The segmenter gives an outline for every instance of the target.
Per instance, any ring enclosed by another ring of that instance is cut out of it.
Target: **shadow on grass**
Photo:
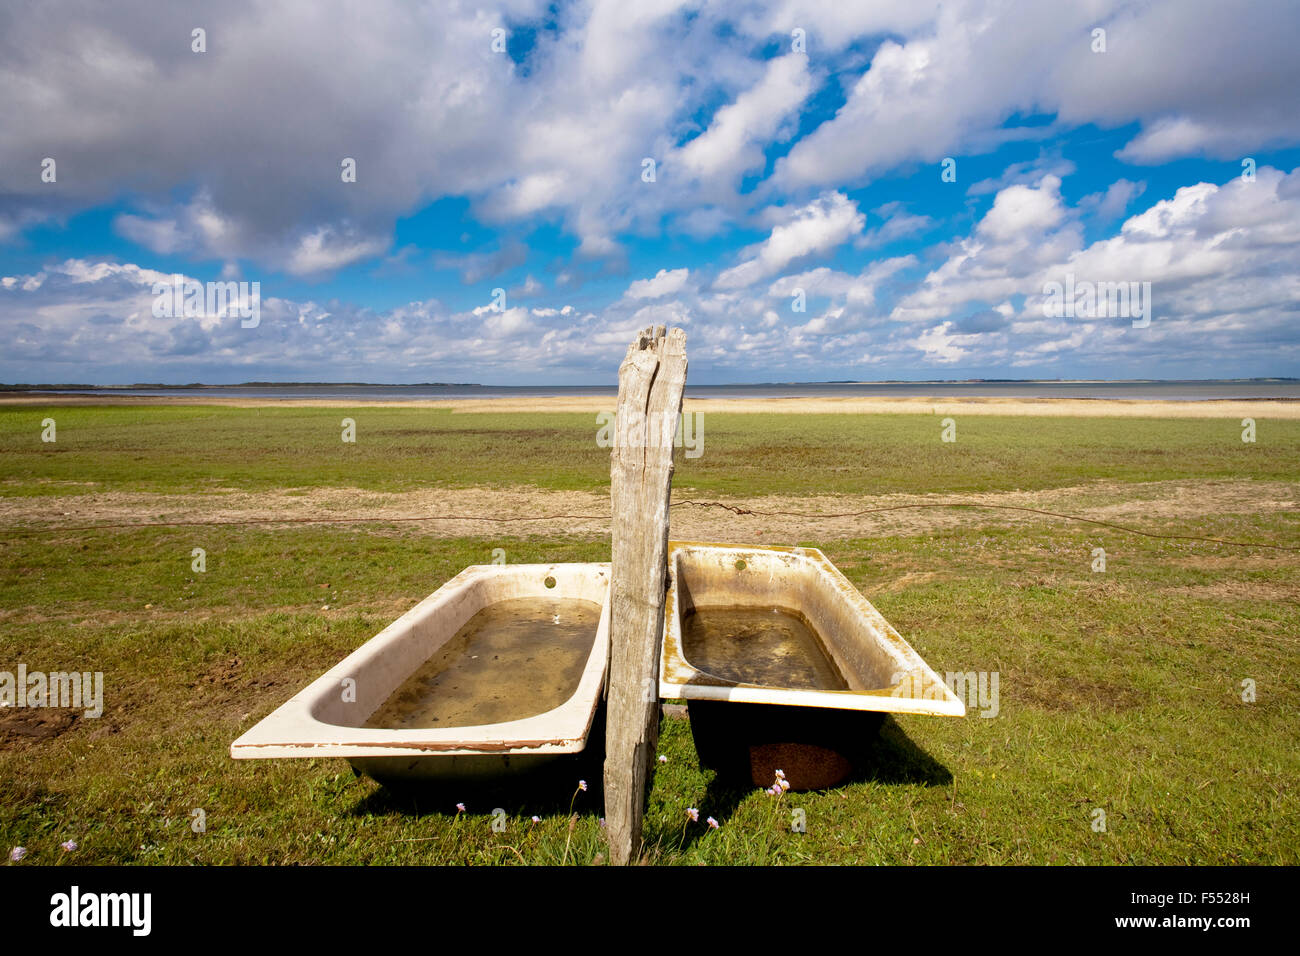
[[[848,753],[854,768],[849,778],[832,789],[839,789],[865,783],[893,785],[946,786],[954,780],[951,772],[928,753],[916,745],[892,716],[885,715],[876,734]],[[732,816],[742,801],[761,789],[752,782],[747,772],[738,773],[732,769],[716,773],[708,785],[702,806],[707,807],[709,814],[724,820]],[[707,831],[691,827],[680,847],[684,851],[707,836]]]
[[[347,811],[354,817],[412,816],[417,817],[436,816],[452,819],[458,815],[456,804],[465,804],[465,815],[489,820],[498,807],[510,817],[566,816],[570,811],[603,816],[604,798],[602,786],[604,743],[595,733],[585,752],[558,759],[542,768],[505,777],[468,781],[428,781],[382,784]],[[893,785],[943,786],[952,783],[952,772],[916,745],[893,718],[886,715],[876,733],[849,754],[855,767],[850,777],[835,789],[866,783]],[[758,790],[746,773],[728,772],[715,773],[702,800],[703,815],[725,820],[732,816],[742,801]],[[680,849],[685,850],[708,834],[704,828],[689,827]],[[576,792],[579,779],[587,782],[588,790]]]
[[[457,804],[463,804],[467,815],[489,819],[496,809],[504,810],[507,816],[565,816],[570,812],[603,815],[604,708],[598,713],[586,748],[578,754],[557,756],[555,760],[535,769],[465,780],[388,781],[357,802],[348,813],[354,816],[385,816],[397,814],[419,817],[434,815],[452,818],[458,815]],[[579,781],[586,781],[587,791],[579,790]]]
[[[853,755],[854,771],[845,785],[870,781],[885,784],[907,784],[925,786],[946,786],[954,780],[951,772],[928,753],[916,745],[892,716],[886,716],[881,725],[879,734]]]
[[[458,815],[457,804],[464,804],[466,815],[490,818],[496,809],[501,809],[509,816],[565,816],[571,809],[582,814],[603,813],[600,762],[578,756],[560,759],[544,769],[523,772],[496,780],[453,782],[444,781],[386,782],[356,803],[348,812],[356,817],[400,815],[419,817],[433,815],[453,818]],[[578,789],[579,780],[587,781],[588,789],[584,792]]]

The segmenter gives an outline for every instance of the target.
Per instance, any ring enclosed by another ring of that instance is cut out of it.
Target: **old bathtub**
[[[671,583],[666,606],[659,689],[662,699],[686,699],[701,763],[719,769],[748,769],[756,783],[771,784],[773,768],[797,768],[800,788],[826,787],[848,776],[853,753],[874,734],[884,713],[964,716],[965,705],[871,604],[817,548],[759,547],[670,541],[668,556]]]
[[[608,657],[610,569],[608,563],[471,566],[457,575],[237,739],[229,750],[235,759],[343,757],[359,771],[382,781],[475,777],[528,769],[585,748],[601,696]],[[590,646],[578,651],[570,639],[564,684],[555,677],[543,697],[534,698],[529,688],[530,668],[539,667],[525,645],[480,660],[461,630],[495,607],[532,607],[556,609],[556,601],[583,603],[579,641],[590,631]],[[442,669],[460,667],[474,671],[441,686],[436,669],[428,684],[434,694],[468,694],[460,716],[388,717],[408,686],[432,664]],[[470,722],[478,704],[472,694],[491,695],[481,713],[509,712],[509,719]],[[443,722],[441,726],[409,726],[420,720]]]

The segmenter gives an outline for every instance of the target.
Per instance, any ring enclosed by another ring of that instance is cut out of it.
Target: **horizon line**
[[[561,389],[617,389],[617,381],[606,384],[518,384],[504,385],[470,382],[414,382],[404,383],[254,380],[237,383],[206,383],[202,382],[172,383],[145,382],[126,384],[66,383],[0,383],[0,392],[68,390],[103,391],[176,389],[181,390],[252,388],[297,388],[308,387],[397,389],[402,388]],[[699,383],[687,383],[687,388],[737,388],[818,386],[945,385],[992,385],[1182,384],[1300,383],[1300,378],[1287,376],[1251,376],[1253,377],[1190,379],[1123,378],[1117,379],[1081,378],[1024,379],[1002,378],[912,379],[861,380],[857,379]]]

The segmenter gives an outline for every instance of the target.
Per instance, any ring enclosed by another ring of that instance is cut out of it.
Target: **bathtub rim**
[[[729,544],[716,542],[672,541],[668,542],[668,567],[671,581],[665,606],[664,629],[660,655],[659,691],[661,699],[696,699],[835,709],[950,716],[965,716],[966,706],[870,602],[819,549],[794,546]],[[733,681],[695,668],[686,658],[683,647],[678,592],[680,562],[685,552],[710,551],[734,554],[738,561],[757,554],[772,553],[788,554],[812,564],[818,573],[827,575],[839,596],[850,604],[854,611],[868,621],[904,662],[920,694],[901,693],[902,684],[869,690],[813,690],[775,687]]]

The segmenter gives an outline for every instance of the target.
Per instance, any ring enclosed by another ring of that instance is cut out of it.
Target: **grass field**
[[[0,408],[0,499],[33,499],[21,527],[0,535],[0,669],[103,670],[106,712],[97,720],[62,711],[0,711],[0,849],[25,846],[28,863],[600,863],[600,764],[581,759],[536,782],[494,790],[387,792],[337,760],[233,762],[227,748],[236,736],[452,575],[504,548],[509,562],[609,560],[608,537],[505,524],[462,537],[436,536],[422,523],[71,530],[59,507],[92,495],[121,492],[192,495],[200,512],[223,488],[255,493],[327,486],[399,492],[464,487],[603,491],[609,462],[591,415],[456,415],[425,409],[88,408]],[[821,547],[937,671],[997,671],[1001,691],[997,717],[887,719],[869,767],[840,789],[779,797],[721,785],[697,765],[687,719],[665,718],[646,824],[646,858],[652,863],[1300,863],[1300,758],[1295,747],[1300,699],[1300,552],[1143,537],[1039,516],[1009,525],[974,510],[939,531],[827,533],[813,520],[790,543]],[[958,442],[941,444],[935,416],[708,415],[703,457],[679,460],[675,487],[728,496],[987,492],[1053,488],[1122,482],[1140,503],[1154,481],[1239,490],[1231,507],[1178,496],[1125,520],[1145,531],[1299,546],[1300,422],[1260,420],[1258,442],[1243,445],[1238,420],[958,418]],[[1254,508],[1251,488],[1290,493],[1290,507]],[[340,442],[342,417],[357,420],[357,443]],[[43,418],[57,419],[57,443],[39,441]],[[192,547],[207,550],[207,572],[191,571]],[[805,811],[807,833],[791,832],[792,809]],[[490,828],[494,807],[509,814],[505,833]],[[1108,552],[1104,574],[1091,569],[1095,547]],[[203,809],[205,832],[192,830],[193,810]],[[1256,700],[1242,701],[1245,679],[1255,682]]]
[[[191,493],[233,487],[248,491],[300,487],[346,487],[398,491],[420,487],[515,486],[606,491],[609,484],[609,451],[596,446],[596,417],[582,414],[452,414],[449,410],[421,408],[41,407],[0,406],[0,475],[6,495],[64,495],[103,490]],[[1152,481],[1186,478],[1295,479],[1300,420],[1265,421],[1256,443],[1242,443],[1239,420],[957,417],[957,442],[940,442],[941,418],[925,415],[709,414],[703,420],[704,455],[678,458],[674,487],[715,493],[776,494],[974,491],[1051,487],[1093,480]],[[57,442],[41,442],[42,420],[55,418]],[[342,419],[355,420],[357,441],[342,442]]]

